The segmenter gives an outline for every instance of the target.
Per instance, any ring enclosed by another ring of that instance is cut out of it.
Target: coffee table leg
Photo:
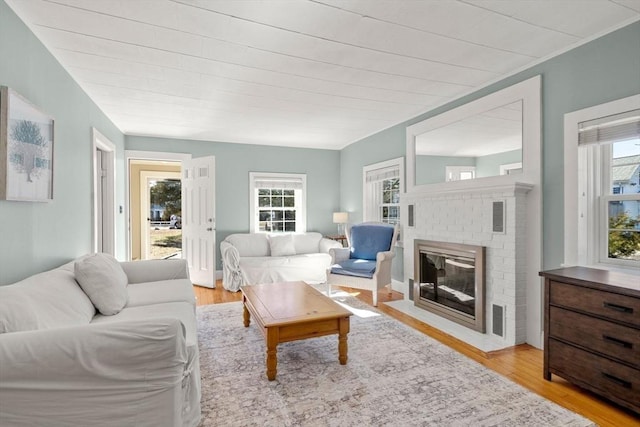
[[[247,308],[246,304],[243,304],[243,319],[244,325],[245,327],[249,327],[250,323],[250,313],[248,309]]]
[[[271,381],[275,380],[276,375],[277,371],[277,346],[279,338],[279,332],[277,328],[271,327],[273,328],[267,328],[267,335],[266,342],[267,346],[266,357],[266,366],[267,368],[266,372],[268,380]]]
[[[339,319],[339,340],[338,347],[339,357],[339,361],[341,365],[345,365],[348,359],[347,352],[348,352],[347,335],[349,331],[349,317]]]

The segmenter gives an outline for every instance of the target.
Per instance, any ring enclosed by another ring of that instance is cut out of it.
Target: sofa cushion
[[[235,247],[241,257],[257,257],[270,256],[270,245],[266,234],[262,233],[252,233],[250,234],[233,234],[228,236],[225,240]]]
[[[295,254],[309,254],[316,253],[320,252],[319,247],[319,243],[322,238],[322,234],[315,232],[306,232],[308,233],[294,234],[292,235],[295,247]]]
[[[331,273],[357,277],[372,278],[376,267],[376,261],[359,259],[347,259],[335,264],[331,268]]]
[[[60,268],[34,275],[14,284],[0,287],[0,333],[14,332],[74,326],[88,324],[95,314],[95,308],[87,296],[78,285],[71,270]]]
[[[284,234],[282,235],[273,235],[269,236],[269,242],[270,246],[271,256],[275,257],[295,255],[296,253],[296,249],[294,245],[293,235],[289,234]]]
[[[376,260],[378,252],[390,251],[394,231],[394,227],[390,225],[378,224],[359,224],[352,227],[350,231],[351,254],[350,258],[370,260]]]
[[[196,317],[194,313],[194,308],[191,304],[183,302],[173,302],[171,303],[166,303],[133,307],[126,307],[118,313],[114,315],[106,316],[99,314],[95,316],[91,323],[99,323],[144,320],[155,318],[174,318],[180,320],[185,328],[186,346],[197,346],[197,336]]]
[[[89,297],[92,302],[101,313],[105,315],[112,315],[117,313],[125,307],[128,297],[126,288],[128,279],[122,268],[118,262],[112,255],[98,253],[85,258],[75,263],[75,275],[76,279],[84,291]]]
[[[189,279],[173,279],[168,280],[131,284],[127,285],[128,300],[127,307],[131,307],[173,302],[187,302],[195,307],[196,301],[192,284]]]
[[[146,260],[142,262],[139,260],[119,263],[123,270],[127,276],[129,285],[133,284],[173,279],[189,279],[189,274],[188,265],[185,259],[157,259],[153,260]]]

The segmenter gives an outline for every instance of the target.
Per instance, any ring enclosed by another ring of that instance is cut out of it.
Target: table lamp
[[[345,226],[348,222],[348,213],[346,212],[334,212],[333,215],[333,223],[338,224],[338,234],[340,235],[344,235],[345,233]]]

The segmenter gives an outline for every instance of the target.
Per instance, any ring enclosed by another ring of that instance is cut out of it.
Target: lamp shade
[[[348,221],[348,213],[346,212],[334,212],[333,215],[333,223],[340,224],[346,224]]]

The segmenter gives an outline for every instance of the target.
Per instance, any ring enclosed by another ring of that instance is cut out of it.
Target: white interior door
[[[215,156],[196,158],[183,162],[183,175],[182,179],[183,189],[182,199],[183,205],[182,209],[183,215],[182,221],[183,241],[183,256],[188,262],[191,280],[195,284],[211,288],[215,288],[215,276],[216,272],[215,265],[216,250],[215,221]]]

